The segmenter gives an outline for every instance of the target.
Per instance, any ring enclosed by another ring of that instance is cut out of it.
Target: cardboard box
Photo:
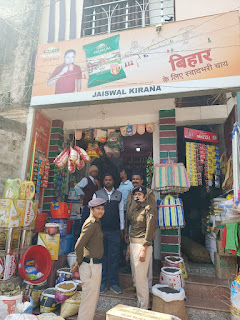
[[[237,270],[237,257],[235,256],[220,256],[216,251],[214,255],[215,261],[215,266],[216,274],[217,278],[222,279],[227,279],[232,278],[232,279],[236,276]]]
[[[28,200],[13,200],[17,211],[19,216],[19,226],[21,227],[25,227],[32,226],[34,221],[35,221],[37,213],[38,201]]]
[[[217,240],[222,240],[224,231],[224,227],[225,225],[221,223],[217,223],[216,227],[215,227],[213,232],[217,235],[216,236]]]
[[[50,253],[52,260],[58,260],[59,249],[60,239],[60,234],[57,234],[53,236],[51,236],[45,233],[39,233],[38,236],[38,245],[41,245],[48,249],[48,250]]]
[[[222,240],[218,240],[216,241],[217,243],[217,251],[220,257],[221,256],[233,256],[233,254],[226,251],[225,248],[222,247]]]
[[[14,200],[8,199],[0,199],[0,227],[2,228],[19,227],[19,214],[16,209],[14,202]]]
[[[113,308],[106,312],[106,320],[121,320],[125,319],[132,320],[149,320],[153,319],[158,320],[171,320],[178,319],[174,316],[173,316],[166,314],[151,311],[137,308],[129,306],[119,304]]]

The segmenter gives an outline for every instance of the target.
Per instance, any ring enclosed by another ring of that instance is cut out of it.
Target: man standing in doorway
[[[102,280],[100,290],[101,293],[104,293],[107,289],[108,281],[110,284],[110,288],[114,293],[119,294],[123,292],[119,286],[118,272],[119,262],[120,240],[124,235],[124,207],[122,195],[120,191],[114,189],[114,179],[111,173],[105,173],[103,182],[104,188],[99,190],[93,195],[93,199],[96,198],[101,198],[106,200],[105,209],[105,214],[101,219],[101,223],[103,235],[104,250],[104,254],[102,260]]]
[[[81,70],[80,66],[74,64],[75,57],[76,55],[76,51],[72,49],[70,49],[65,52],[64,57],[64,63],[61,65],[55,68],[54,72],[51,75],[47,83],[48,87],[49,86],[57,85],[55,87],[55,94],[57,94],[70,93],[75,92],[77,86],[77,92],[80,92],[81,88],[82,71]]]
[[[154,217],[155,221],[155,230],[158,228],[157,215],[157,205],[156,201],[155,196],[152,190],[147,188],[147,195],[146,204],[149,204],[153,209],[155,213]],[[144,185],[144,181],[142,173],[138,172],[134,172],[132,175],[132,183],[134,188],[138,186]],[[127,199],[126,206],[126,210],[128,215],[129,208],[137,205],[134,199],[132,192],[130,192]],[[149,289],[151,293],[152,285],[153,271],[152,258],[151,260],[148,272],[148,277]],[[127,236],[129,225],[128,227],[127,223],[125,219],[125,239],[127,243],[128,234]],[[133,279],[133,283],[134,287],[128,288],[128,291],[134,291],[136,290],[134,273],[133,275],[132,273]],[[153,239],[154,241],[155,235],[155,231],[154,233]],[[132,267],[132,271],[133,273],[133,269]]]
[[[124,205],[124,219],[126,222],[126,203],[128,195],[131,191],[133,188],[132,182],[130,181],[131,177],[131,173],[129,169],[125,168],[123,168],[120,173],[120,177],[121,181],[120,185],[118,189],[122,194]],[[120,265],[121,267],[125,267],[126,265],[125,253],[127,248],[127,245],[124,239],[121,239],[120,246]]]
[[[84,178],[75,186],[75,190],[78,195],[83,196],[83,200],[82,217],[81,221],[80,230],[81,231],[83,224],[87,218],[88,218],[90,213],[90,209],[88,205],[89,201],[92,200],[93,194],[99,189],[98,186],[98,182],[96,179],[98,176],[98,170],[97,166],[93,165],[89,167],[89,176]]]

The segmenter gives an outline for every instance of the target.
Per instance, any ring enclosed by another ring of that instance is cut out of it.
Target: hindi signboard
[[[163,25],[161,31],[157,32],[155,26],[128,30],[115,33],[88,37],[51,44],[40,45],[38,50],[31,105],[36,106],[44,106],[74,103],[81,103],[99,100],[159,95],[172,95],[178,93],[206,91],[240,87],[240,68],[239,11],[233,11],[223,14],[204,17],[176,22],[167,23]]]
[[[198,130],[187,128],[185,126],[184,131],[184,138],[189,139],[203,141],[207,142],[216,143],[216,144],[219,142],[218,133],[202,131],[203,130]]]

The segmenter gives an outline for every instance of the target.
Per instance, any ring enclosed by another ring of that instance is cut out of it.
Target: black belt
[[[83,262],[90,263],[90,260],[92,259],[93,260],[93,264],[101,264],[102,263],[102,259],[93,258],[89,258],[84,257],[83,260]]]

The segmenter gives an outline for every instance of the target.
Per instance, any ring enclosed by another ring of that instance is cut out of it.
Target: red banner
[[[219,142],[218,133],[213,132],[209,132],[198,130],[188,128],[184,128],[184,138],[195,140],[204,141],[206,142],[217,143]]]

